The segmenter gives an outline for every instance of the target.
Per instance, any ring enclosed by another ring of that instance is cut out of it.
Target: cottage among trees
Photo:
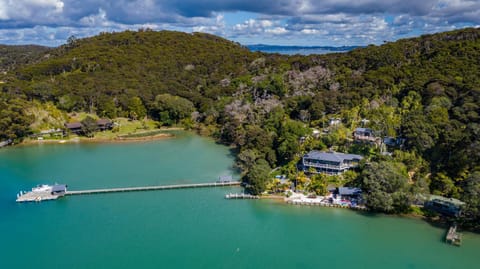
[[[375,142],[380,139],[380,138],[376,136],[374,131],[372,129],[368,128],[356,128],[354,132],[354,140],[357,142]]]
[[[86,124],[87,121],[69,123],[65,123],[65,128],[70,132],[74,134],[83,135],[92,131],[103,131],[110,130],[112,129],[114,125],[112,121],[108,119],[100,119],[96,121],[91,122],[93,123],[91,124]]]

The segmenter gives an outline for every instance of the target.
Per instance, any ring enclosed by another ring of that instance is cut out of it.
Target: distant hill
[[[204,111],[221,96],[234,96],[247,89],[265,90],[269,94],[279,95],[281,99],[291,96],[322,96],[318,108],[324,107],[326,113],[334,113],[344,106],[356,105],[363,98],[373,98],[387,93],[403,95],[411,89],[421,93],[429,89],[428,85],[436,83],[446,87],[453,87],[459,92],[479,86],[479,29],[464,29],[456,31],[401,40],[380,45],[354,49],[348,52],[309,56],[268,54],[253,52],[237,43],[210,34],[163,31],[127,31],[119,33],[104,33],[97,36],[78,40],[54,49],[39,47],[7,47],[11,51],[9,68],[18,67],[8,78],[11,86],[16,85],[29,97],[58,102],[61,98],[69,100],[75,104],[64,107],[70,109],[93,109],[102,99],[115,97],[117,105],[126,109],[127,99],[138,95],[147,106],[159,93],[168,93],[192,100],[200,111]],[[349,49],[353,47],[324,48],[338,50]],[[317,119],[319,111],[311,111]],[[10,64],[15,62],[32,64]],[[47,51],[49,58],[44,56]]]
[[[51,49],[47,47],[34,45],[0,45],[0,72],[6,72],[13,69],[20,67],[24,65],[31,64],[35,63],[43,59]]]
[[[478,87],[480,74],[478,59],[480,60],[479,29],[465,29],[456,31],[401,40],[380,45],[354,49],[348,52],[309,56],[269,54],[254,52],[239,44],[210,34],[163,31],[127,31],[119,33],[104,33],[97,36],[78,40],[54,49],[39,47],[7,47],[16,52],[13,62],[34,62],[28,65],[8,65],[18,67],[6,79],[11,82],[4,86],[19,89],[29,98],[55,101],[70,100],[64,108],[68,110],[92,110],[107,99],[114,97],[117,106],[127,110],[128,99],[138,95],[148,107],[157,94],[168,93],[192,100],[200,111],[208,110],[219,97],[243,94],[256,90],[275,95],[283,100],[297,96],[319,97],[315,107],[327,113],[337,113],[342,107],[358,105],[362,98],[376,98],[387,93],[398,95],[398,100],[411,89],[427,96],[433,82],[444,87],[453,87],[458,93]],[[322,111],[312,110],[313,119],[318,118]],[[302,105],[305,110],[312,109],[312,101]],[[298,111],[294,107],[291,116],[296,118]],[[50,57],[42,57],[47,52]]]
[[[347,52],[360,47],[358,46],[343,46],[339,47],[327,46],[288,46],[274,45],[256,44],[254,45],[245,45],[252,51],[259,51],[267,53],[277,53],[289,55],[300,54],[300,55],[321,54],[325,54],[337,52]]]
[[[211,35],[200,33],[188,33],[165,31],[158,32],[150,31],[127,31],[119,33],[104,33],[94,37],[77,40],[53,50],[50,58],[42,62],[17,69],[17,82],[31,84],[26,90],[29,96],[42,96],[48,92],[48,99],[58,100],[61,96],[76,103],[68,109],[87,109],[107,96],[116,96],[119,103],[125,105],[131,96],[140,96],[144,101],[151,100],[159,93],[168,93],[182,96],[193,100],[198,104],[205,100],[215,99],[220,93],[219,81],[230,78],[231,79],[248,73],[247,67],[256,57],[254,53],[234,42]],[[233,89],[223,88],[222,94],[233,93]]]

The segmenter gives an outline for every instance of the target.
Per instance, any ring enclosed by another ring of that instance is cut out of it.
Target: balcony
[[[374,142],[380,139],[381,138],[373,136],[365,135],[359,135],[355,134],[354,137],[355,140],[358,141],[367,141]]]
[[[350,165],[346,164],[336,165],[319,163],[304,161],[303,164],[306,167],[312,167],[324,169],[341,170],[345,170],[355,166],[357,165],[355,164]]]

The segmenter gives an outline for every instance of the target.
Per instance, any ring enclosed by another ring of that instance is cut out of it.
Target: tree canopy
[[[386,212],[406,212],[410,207],[413,198],[409,188],[408,177],[406,167],[401,163],[397,163],[384,161],[368,164],[362,172],[361,176],[362,182],[362,188],[364,189],[367,206],[377,211]]]

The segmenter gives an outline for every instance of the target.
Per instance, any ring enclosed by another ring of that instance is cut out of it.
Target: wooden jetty
[[[111,188],[100,189],[80,190],[75,190],[71,191],[65,189],[65,191],[60,193],[50,191],[52,186],[44,185],[46,190],[36,190],[36,187],[29,192],[21,192],[17,197],[16,202],[38,202],[48,200],[54,200],[60,197],[70,195],[82,195],[99,194],[108,193],[127,192],[150,191],[167,190],[178,189],[195,188],[218,187],[234,186],[238,186],[242,183],[239,181],[227,181],[223,182],[203,183],[186,184],[166,185],[147,186],[139,187]]]
[[[461,233],[458,233],[457,231],[457,227],[456,225],[452,225],[449,229],[446,236],[446,242],[453,245],[458,246],[462,245],[461,244],[462,237]]]
[[[246,194],[240,193],[242,194],[234,193],[230,193],[225,195],[225,199],[258,199],[261,197],[254,195]]]
[[[229,182],[222,182],[204,183],[188,184],[166,185],[151,186],[139,187],[113,188],[99,189],[83,190],[75,191],[67,191],[64,195],[81,195],[96,194],[104,193],[127,192],[149,191],[162,190],[180,189],[193,188],[197,188],[216,187],[233,186],[237,186],[242,183],[239,181],[231,181]]]

